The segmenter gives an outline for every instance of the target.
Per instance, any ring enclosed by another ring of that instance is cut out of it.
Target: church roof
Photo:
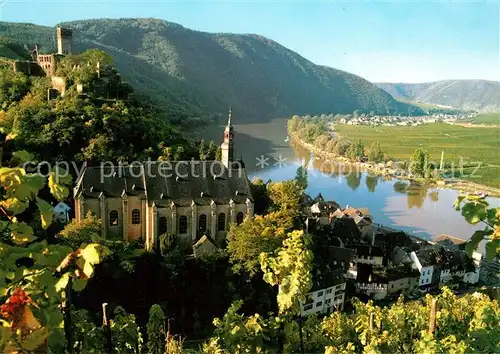
[[[74,192],[75,197],[82,195],[88,198],[97,198],[102,194],[107,197],[121,198],[124,194],[130,196],[138,196],[147,199],[149,205],[154,204],[158,207],[166,207],[173,203],[179,206],[189,206],[193,201],[199,205],[209,205],[213,201],[217,204],[228,204],[231,199],[236,203],[244,203],[248,199],[253,200],[251,193],[249,181],[244,167],[237,169],[228,170],[220,161],[164,161],[160,162],[146,162],[129,166],[107,166],[87,167],[78,179]]]

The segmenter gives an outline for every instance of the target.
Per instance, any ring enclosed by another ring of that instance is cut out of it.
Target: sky
[[[374,82],[422,82],[452,79],[473,79],[500,80],[500,42],[499,2],[469,1],[383,1],[235,1],[109,0],[100,1],[69,0],[0,0],[0,21],[26,22],[54,26],[59,22],[92,18],[113,18],[152,17],[178,23],[188,28],[211,32],[254,33],[273,39],[315,63],[351,72]]]

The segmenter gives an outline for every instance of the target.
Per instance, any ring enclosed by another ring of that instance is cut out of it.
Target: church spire
[[[233,143],[234,135],[234,129],[232,125],[232,112],[231,107],[229,108],[228,121],[226,128],[225,126],[223,143],[221,145],[221,158],[223,165],[229,168],[231,164],[234,160],[234,141]]]

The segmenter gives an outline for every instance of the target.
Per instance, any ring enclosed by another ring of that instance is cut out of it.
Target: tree
[[[416,149],[413,154],[410,163],[410,172],[416,176],[422,177],[426,177],[428,171],[429,165],[429,154],[426,150],[420,149]]]
[[[237,274],[243,270],[247,272],[250,276],[254,276],[259,269],[259,262],[258,257],[263,252],[272,252],[279,248],[285,236],[285,229],[291,225],[283,225],[283,219],[280,213],[275,212],[262,216],[256,215],[253,219],[247,218],[242,224],[238,225],[232,224],[227,235],[227,249],[230,261],[233,265],[233,269]]]
[[[73,248],[77,248],[81,245],[85,243],[95,242],[99,236],[101,229],[102,221],[89,212],[84,219],[79,222],[75,219],[74,219],[64,227],[64,229],[59,233],[58,237],[66,244]]]
[[[305,167],[301,165],[297,168],[295,180],[299,188],[301,188],[304,192],[307,188],[308,184],[308,176],[307,167]]]
[[[221,161],[222,159],[222,150],[220,146],[218,146],[217,149],[215,158],[217,161]]]
[[[350,141],[344,139],[340,139],[335,146],[334,153],[337,155],[342,156],[346,155],[347,152],[352,144]]]
[[[382,152],[380,147],[380,143],[378,141],[373,143],[372,144],[369,149],[368,154],[368,160],[371,161],[378,163],[383,161],[383,156],[384,158],[383,152]]]
[[[159,304],[155,304],[151,306],[149,313],[149,320],[147,324],[147,331],[148,339],[147,343],[148,353],[155,354],[163,354],[165,351],[165,322],[166,318],[162,309]]]
[[[469,195],[460,195],[455,202],[454,206],[457,211],[461,211],[461,213],[467,222],[473,225],[482,224],[486,225],[484,229],[476,231],[468,241],[465,248],[470,257],[475,249],[476,250],[480,242],[484,240],[487,240],[485,247],[486,256],[489,261],[492,261],[496,256],[500,256],[500,207],[494,208],[490,208],[485,196]]]
[[[354,161],[359,160],[364,157],[364,147],[363,143],[359,140],[355,143],[350,145],[346,151],[346,156],[350,159]]]
[[[211,140],[208,146],[207,153],[207,159],[210,160],[216,160],[217,156],[217,151],[218,153],[219,146],[215,144],[213,140]]]
[[[271,210],[278,211],[283,219],[282,225],[288,225],[287,228],[289,228],[300,223],[301,213],[301,204],[300,204],[302,193],[303,192],[296,180],[288,180],[286,181],[269,183],[267,189],[272,202],[271,206]]]
[[[311,275],[313,254],[309,249],[311,242],[310,235],[306,234],[302,231],[293,231],[287,235],[283,242],[283,246],[272,254],[264,252],[260,254],[260,260],[261,268],[264,274],[264,280],[271,285],[278,285],[278,291],[277,299],[280,314],[290,313],[295,315],[300,313],[300,302],[304,301],[312,286],[312,279]]]
[[[199,159],[202,160],[206,160],[207,158],[207,152],[205,147],[205,143],[203,139],[202,139],[199,146]]]
[[[271,203],[267,189],[266,184],[260,179],[255,177],[250,185],[251,191],[254,198],[254,213],[258,215],[263,215],[268,209]]]

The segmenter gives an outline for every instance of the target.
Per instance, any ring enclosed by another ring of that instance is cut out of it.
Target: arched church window
[[[118,221],[119,217],[118,216],[118,212],[115,210],[111,210],[109,214],[109,224],[110,226],[114,226],[118,225]]]
[[[225,231],[226,217],[225,213],[219,213],[218,218],[218,228],[217,226],[218,231]]]
[[[159,235],[163,235],[164,234],[167,232],[167,218],[165,217],[161,217],[160,216],[158,225],[159,229]]]
[[[183,215],[179,217],[179,234],[183,234],[187,233],[187,217],[184,215]]]
[[[138,209],[133,209],[132,212],[132,224],[140,224],[141,222],[140,214],[140,210]]]
[[[207,230],[207,218],[206,214],[201,214],[199,217],[199,231],[203,233],[204,232]]]
[[[236,217],[236,221],[237,225],[239,225],[243,222],[244,216],[243,212],[238,212]]]

